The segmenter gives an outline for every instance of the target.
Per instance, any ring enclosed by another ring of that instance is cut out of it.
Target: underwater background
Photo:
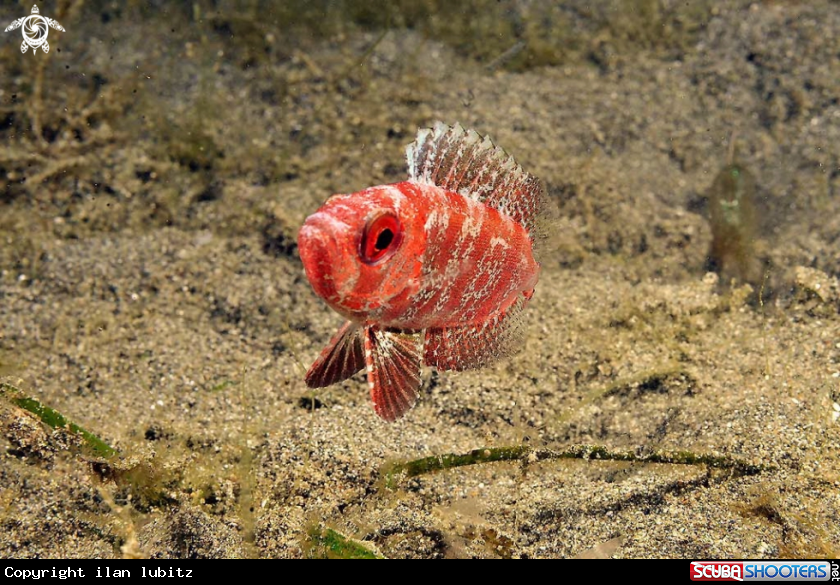
[[[822,558],[840,555],[840,2],[614,0],[550,2],[531,0],[161,1],[46,0],[37,7],[66,30],[48,30],[49,52],[21,50],[21,28],[0,37],[0,557],[563,557]],[[528,334],[522,351],[490,368],[462,373],[425,371],[421,398],[404,419],[390,426],[374,415],[363,375],[317,392],[305,387],[303,374],[343,320],[311,292],[295,245],[298,228],[331,195],[406,179],[404,147],[438,119],[487,134],[543,182],[551,217],[538,253],[543,272],[526,315]],[[0,8],[3,26],[30,14],[32,2],[7,1]]]

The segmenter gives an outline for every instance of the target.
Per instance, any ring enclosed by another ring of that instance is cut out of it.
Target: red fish
[[[420,130],[414,143],[407,147],[409,181],[373,187],[354,194],[333,196],[305,222],[297,240],[306,275],[316,293],[348,320],[310,368],[305,379],[309,387],[324,387],[348,378],[365,367],[375,412],[389,422],[402,417],[415,403],[421,383],[422,364],[442,370],[463,370],[481,367],[513,352],[521,341],[521,313],[534,291],[540,268],[533,255],[535,225],[542,197],[541,184],[502,150],[473,131],[437,123],[434,128]]]

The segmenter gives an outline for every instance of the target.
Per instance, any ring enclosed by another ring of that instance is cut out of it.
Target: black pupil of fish
[[[375,250],[380,251],[386,249],[390,245],[394,238],[394,235],[391,229],[385,227],[378,235],[375,244]]]

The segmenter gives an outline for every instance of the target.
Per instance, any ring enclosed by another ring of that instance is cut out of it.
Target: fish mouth
[[[335,240],[328,230],[324,229],[316,217],[317,214],[309,217],[301,228],[298,237],[298,249],[304,268],[307,277],[318,295],[326,298],[335,292],[334,286],[330,286],[329,270],[334,252],[337,248]]]
[[[347,259],[343,257],[345,253],[338,239],[345,234],[348,228],[346,224],[326,214],[318,212],[307,218],[298,235],[298,248],[306,275],[316,293],[330,303],[339,303],[347,284]]]

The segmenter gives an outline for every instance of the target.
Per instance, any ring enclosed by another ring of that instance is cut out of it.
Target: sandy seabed
[[[175,15],[136,23],[126,16],[69,11],[48,55],[20,54],[17,36],[3,37],[0,103],[0,380],[52,407],[119,450],[122,457],[104,464],[65,432],[52,430],[7,400],[0,409],[0,557],[294,557],[325,554],[318,537],[334,529],[389,557],[573,557],[607,542],[615,557],[737,558],[832,557],[840,554],[840,426],[832,414],[840,398],[840,250],[840,4],[730,3],[712,11],[689,48],[679,53],[611,50],[610,37],[592,40],[596,58],[521,70],[476,60],[416,30],[355,30],[289,43],[240,21],[177,22]],[[524,350],[488,369],[459,373],[425,371],[421,400],[403,420],[388,425],[375,417],[362,376],[317,392],[306,389],[302,375],[342,321],[312,293],[294,245],[298,227],[329,195],[405,179],[404,148],[419,126],[455,121],[490,136],[543,181],[555,216],[540,249],[542,275],[529,310]],[[705,197],[735,140],[738,161],[754,175],[761,218],[755,253],[770,271],[750,289],[705,271],[711,236]],[[386,487],[381,469],[396,462],[481,448],[524,444],[559,450],[580,443],[639,453],[694,452],[765,466],[750,476],[701,466],[576,460],[482,464],[423,475]],[[9,23],[22,8],[2,8]]]

